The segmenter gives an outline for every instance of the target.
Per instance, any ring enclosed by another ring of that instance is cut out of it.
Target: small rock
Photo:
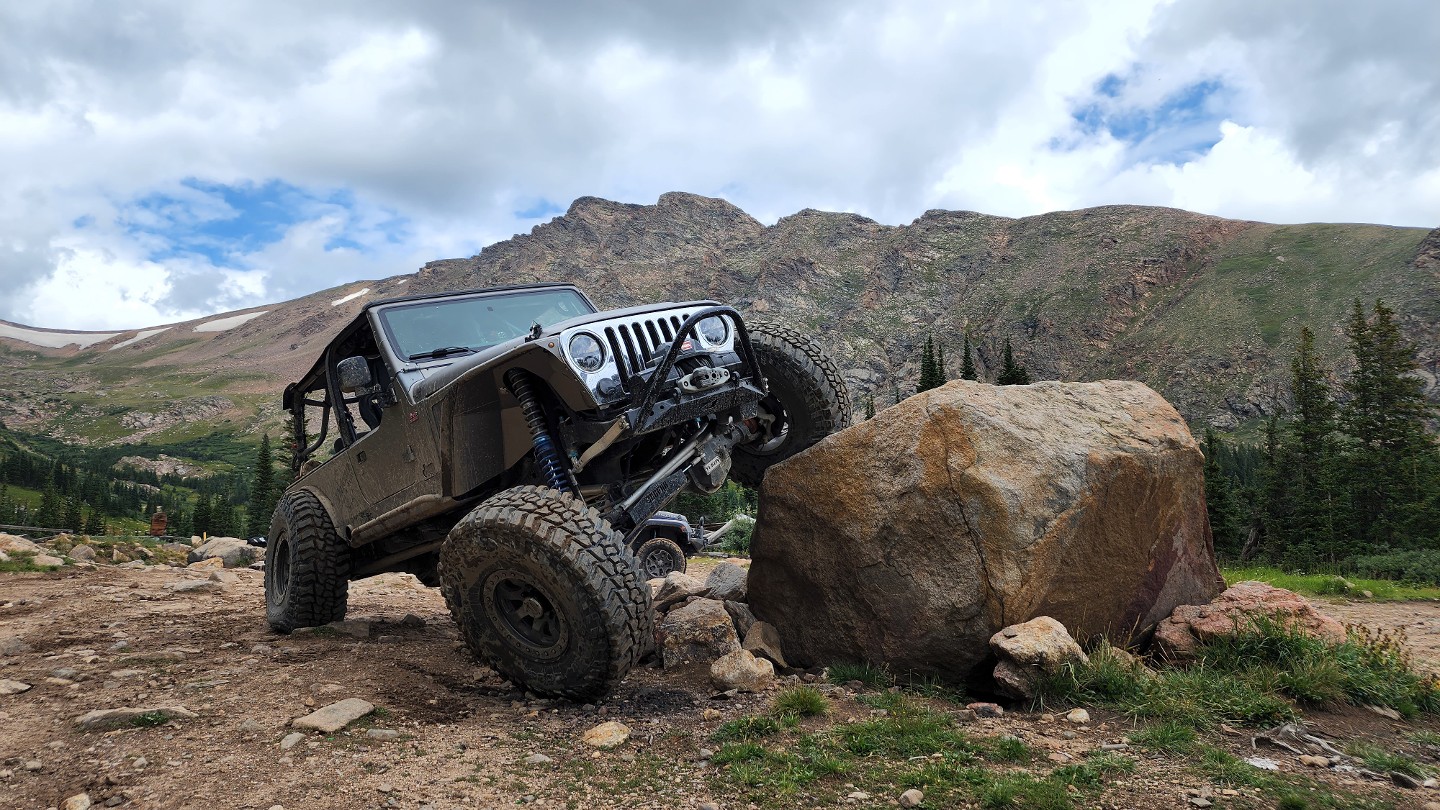
[[[18,636],[0,636],[0,655],[10,656],[22,654],[31,651],[31,646]]]
[[[997,718],[1003,716],[1004,712],[1003,708],[996,704],[987,702],[976,702],[967,704],[966,708],[972,711],[977,717],[988,718]]]
[[[371,625],[369,622],[357,620],[340,620],[342,621],[331,622],[326,626],[340,633],[359,639],[368,639],[371,633]]]
[[[81,679],[81,674],[78,670],[68,667],[60,667],[50,671],[50,677],[72,681]]]
[[[225,567],[223,559],[216,557],[201,560],[191,563],[186,566],[186,570],[195,570],[200,571],[221,569]]]
[[[88,562],[96,560],[96,552],[94,548],[88,545],[80,544],[71,549],[68,556],[75,560]]]
[[[166,721],[184,719],[195,719],[198,715],[181,706],[156,706],[152,707],[129,707],[91,711],[76,718],[75,723],[84,730],[107,729],[128,725],[140,718]]]
[[[696,810],[720,810],[720,806],[712,802],[703,802],[697,805]]]
[[[130,649],[131,645],[129,641],[122,639],[109,646],[108,651],[113,652],[121,652]]]
[[[1100,746],[1101,750],[1106,752],[1127,750],[1129,746],[1125,743],[1107,743]]]
[[[239,576],[233,572],[221,569],[221,570],[212,571],[208,578],[212,582],[222,585],[234,584],[239,582]]]
[[[756,620],[749,607],[745,603],[732,600],[724,601],[725,608],[731,618],[739,637],[744,638]]]
[[[382,783],[376,787],[377,791],[383,794],[388,794],[394,791],[394,787],[389,783]]]
[[[92,802],[87,793],[82,793],[71,796],[64,800],[61,806],[61,810],[89,810],[92,806]]]
[[[1373,713],[1391,720],[1399,721],[1403,719],[1401,714],[1397,711],[1391,708],[1372,705],[1367,705],[1366,708]]]
[[[1193,797],[1187,801],[1193,806],[1201,808],[1209,808],[1214,804],[1209,800],[1202,797]]]
[[[297,732],[292,732],[283,737],[280,743],[281,750],[289,750],[299,743],[304,740],[304,734]]]
[[[1065,715],[1065,719],[1070,723],[1080,725],[1089,723],[1091,719],[1087,711],[1082,708],[1077,708],[1072,710]]]
[[[745,602],[748,592],[748,569],[736,564],[726,561],[720,563],[711,571],[704,584],[711,598],[723,601]]]
[[[145,757],[141,756],[136,758],[132,763],[132,767],[139,769],[146,767],[149,763]]]
[[[744,637],[742,649],[750,652],[759,657],[767,659],[775,665],[782,668],[788,668],[788,664],[782,654],[780,638],[778,631],[773,625],[762,621],[754,621]]]
[[[721,719],[723,715],[719,710],[712,708],[705,708],[702,713],[702,720],[707,721],[716,721]]]
[[[239,728],[242,733],[249,734],[257,734],[264,732],[264,727],[259,723],[252,719],[247,719],[241,723]]]
[[[607,721],[591,728],[582,735],[582,741],[586,744],[596,748],[605,749],[611,749],[625,743],[629,738],[631,731],[629,727],[617,721]]]
[[[374,711],[374,705],[364,700],[356,698],[348,698],[325,706],[309,714],[291,721],[291,726],[298,729],[313,729],[328,734],[339,730],[358,719]]]
[[[34,556],[32,561],[34,565],[44,567],[59,567],[64,565],[64,560],[55,556],[44,554],[38,554]]]
[[[22,767],[29,772],[40,772],[43,768],[43,763],[38,760],[28,760],[24,762]]]
[[[33,687],[29,684],[15,680],[5,679],[0,679],[0,696],[6,696],[20,694],[29,690]]]
[[[421,617],[412,613],[406,613],[400,621],[400,625],[409,628],[422,628],[426,626],[426,621]]]
[[[1412,776],[1398,771],[1392,771],[1388,775],[1393,784],[1399,787],[1412,790],[1421,788],[1421,782]]]
[[[203,592],[210,592],[220,590],[221,587],[219,583],[208,580],[187,580],[165,585],[167,590],[176,593]]]
[[[710,671],[710,679],[715,688],[722,691],[734,689],[744,692],[760,692],[775,681],[774,667],[770,661],[763,658],[758,658],[748,650],[742,649],[724,655],[713,662]]]
[[[524,763],[530,765],[541,765],[553,763],[553,759],[542,753],[534,753],[524,758]]]
[[[678,571],[672,571],[663,579],[658,587],[653,590],[652,604],[655,610],[661,612],[693,596],[701,596],[707,593],[705,582]]]
[[[1360,594],[1363,598],[1368,599],[1373,598],[1373,592],[1367,589],[1360,591]]]
[[[1329,768],[1331,763],[1327,757],[1306,754],[1299,757],[1299,761],[1303,764],[1312,767]]]
[[[918,807],[924,800],[924,794],[918,789],[911,788],[905,791],[899,796],[898,801],[899,806],[903,808],[911,808]]]
[[[847,794],[846,798],[857,802],[862,801],[868,801],[872,795],[866,792],[857,790]]]
[[[1272,759],[1260,757],[1251,757],[1243,760],[1248,764],[1259,769],[1270,771],[1279,771],[1279,764]]]
[[[371,728],[365,732],[365,738],[372,740],[386,742],[394,741],[399,739],[399,732],[391,729]]]

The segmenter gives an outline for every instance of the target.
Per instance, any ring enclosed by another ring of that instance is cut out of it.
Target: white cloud
[[[145,0],[132,4],[8,5],[0,14],[0,261],[0,317],[68,328],[139,327],[293,296],[345,282],[408,271],[431,259],[462,255],[534,225],[515,211],[588,194],[646,203],[669,189],[725,196],[766,222],[804,207],[856,210],[886,222],[906,222],[932,206],[1017,215],[1106,203],[1160,204],[1270,221],[1343,220],[1431,226],[1440,208],[1440,80],[1432,53],[1440,7],[1420,0],[1352,4],[1333,0],[1143,0],[1001,4],[814,2],[680,5],[656,2],[490,3],[205,4]],[[276,181],[310,196],[268,240],[237,240],[215,260],[173,240],[180,223],[235,215],[222,199],[181,183],[187,179],[251,188]],[[1218,88],[1204,113],[1132,134],[1076,121],[1080,109],[1139,120],[1205,81]],[[135,204],[168,196],[181,210],[154,211]],[[1113,97],[1095,93],[1109,75]]]

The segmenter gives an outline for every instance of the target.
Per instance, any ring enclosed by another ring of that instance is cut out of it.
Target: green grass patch
[[[739,789],[748,800],[761,807],[827,806],[842,801],[845,794],[858,788],[876,796],[893,795],[896,788],[921,788],[926,793],[925,807],[973,806],[1043,808],[1070,808],[1100,793],[1110,778],[1134,770],[1132,759],[1106,753],[1046,774],[1044,761],[1038,773],[1017,773],[1012,766],[1037,767],[1035,752],[1022,741],[1012,736],[984,737],[967,735],[947,712],[937,710],[915,695],[890,691],[862,696],[862,702],[878,711],[867,720],[838,723],[807,733],[786,730],[765,722],[769,717],[747,718],[724,725],[714,737],[722,743],[710,761],[721,768],[713,777],[721,791]]]
[[[1432,584],[1350,576],[1328,573],[1288,573],[1277,568],[1265,566],[1228,568],[1222,570],[1227,585],[1249,580],[1259,581],[1309,596],[1342,596],[1356,598],[1371,598],[1384,601],[1406,601],[1440,599],[1440,588]],[[1364,591],[1369,591],[1372,597],[1363,597]]]
[[[169,722],[169,716],[164,712],[156,711],[154,712],[147,712],[136,716],[130,720],[130,725],[138,727],[155,727],[163,725]]]
[[[781,717],[813,717],[827,715],[830,710],[830,701],[817,689],[810,686],[795,686],[781,691],[774,699],[771,713]]]
[[[889,673],[884,669],[867,663],[857,664],[833,664],[827,667],[826,673],[829,681],[836,684],[846,684],[852,682],[859,682],[869,688],[885,688],[891,685],[892,679]]]
[[[1428,777],[1430,771],[1413,758],[1406,755],[1391,752],[1371,742],[1358,741],[1347,746],[1346,753],[1359,759],[1365,766],[1371,770],[1383,773],[1397,772],[1421,779]]]
[[[1337,644],[1312,638],[1263,617],[1234,635],[1219,638],[1201,647],[1196,661],[1187,668],[1164,668],[1155,672],[1119,656],[1104,643],[1091,654],[1089,663],[1071,666],[1045,683],[1042,702],[1093,703],[1116,708],[1136,718],[1163,721],[1171,731],[1176,724],[1204,730],[1220,723],[1267,727],[1296,716],[1298,706],[1346,704],[1389,706],[1405,715],[1440,712],[1440,689],[1433,678],[1415,673],[1399,635],[1374,635],[1362,629],[1352,630],[1348,641]]]
[[[1169,754],[1187,754],[1193,752],[1197,744],[1198,737],[1192,726],[1176,721],[1165,721],[1142,728],[1128,736],[1131,743],[1140,747]]]
[[[36,554],[32,552],[18,552],[7,552],[8,560],[0,561],[0,572],[7,573],[18,573],[45,572],[57,570],[63,566],[42,566],[35,563]]]

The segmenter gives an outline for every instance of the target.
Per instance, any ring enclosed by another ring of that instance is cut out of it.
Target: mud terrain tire
[[[347,610],[350,551],[334,529],[327,511],[316,496],[306,490],[298,490],[281,499],[273,515],[266,548],[265,585],[267,619],[271,627],[280,632],[288,633],[298,628],[318,626],[343,619]]]
[[[686,572],[688,564],[683,550],[678,544],[669,538],[657,535],[640,543],[636,550],[635,555],[643,575],[647,579],[663,578],[670,572]]]
[[[733,453],[731,478],[751,488],[760,486],[767,468],[806,449],[825,437],[850,425],[852,408],[848,390],[838,369],[819,347],[803,333],[768,321],[750,319],[747,324],[755,353],[769,386],[770,395],[761,404],[762,413],[783,412],[787,432],[767,443],[737,446]]]
[[[524,486],[503,491],[483,502],[452,529],[441,549],[439,567],[442,595],[471,652],[509,680],[539,694],[583,701],[606,696],[653,645],[653,624],[649,589],[621,535],[580,499],[545,487]]]

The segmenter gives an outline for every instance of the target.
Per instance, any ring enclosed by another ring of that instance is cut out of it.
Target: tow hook
[[[696,393],[716,387],[729,381],[731,377],[730,370],[723,368],[702,367],[681,378],[678,383],[680,389],[686,393]]]

